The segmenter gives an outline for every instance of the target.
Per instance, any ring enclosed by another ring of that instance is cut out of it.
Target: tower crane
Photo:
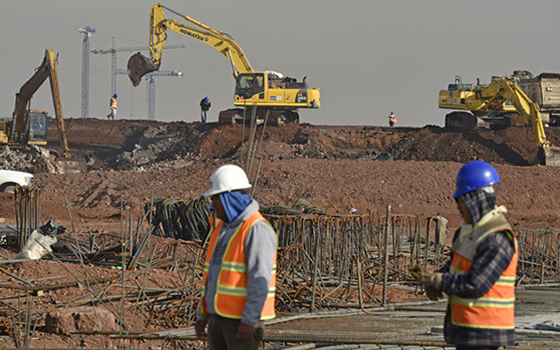
[[[91,45],[90,40],[91,35],[97,31],[93,28],[87,26],[77,29],[80,33],[84,34],[82,45],[82,89],[81,118],[89,118],[89,84],[90,62],[90,49]]]
[[[148,87],[148,120],[156,120],[155,114],[156,102],[156,76],[168,76],[181,77],[184,73],[177,71],[169,71],[164,70],[160,71],[156,71],[149,73],[145,75],[147,81]],[[116,69],[115,74],[128,75],[128,71],[124,69]]]
[[[150,46],[126,47],[116,47],[115,42],[116,37],[112,37],[112,44],[110,49],[91,49],[91,52],[95,54],[111,54],[111,96],[117,92],[116,80],[117,68],[117,52],[129,52],[148,51]],[[165,49],[186,48],[186,45],[182,44],[176,45],[169,45],[165,47]]]

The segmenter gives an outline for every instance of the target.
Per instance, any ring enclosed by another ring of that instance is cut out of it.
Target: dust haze
[[[465,82],[488,82],[491,75],[507,75],[520,68],[534,73],[557,72],[558,45],[553,44],[554,35],[560,31],[556,15],[560,9],[560,1],[531,2],[518,0],[485,2],[423,1],[356,1],[329,3],[317,0],[301,1],[266,2],[249,0],[232,2],[211,1],[191,2],[168,0],[164,5],[232,36],[242,48],[256,70],[274,70],[299,79],[306,77],[311,87],[321,88],[322,107],[318,110],[301,110],[301,123],[343,125],[386,125],[388,112],[395,110],[401,126],[443,125],[445,111],[437,109],[437,94],[459,74]],[[90,39],[92,49],[110,49],[113,36],[117,48],[148,46],[150,8],[157,2],[144,0],[132,1],[32,1],[11,2],[0,15],[4,35],[0,38],[3,68],[0,72],[0,117],[11,117],[16,92],[40,64],[46,47],[59,53],[58,68],[64,118],[81,117],[82,85],[82,34],[78,32],[79,27],[89,26],[97,29]],[[217,121],[218,111],[232,107],[234,83],[231,67],[227,59],[214,49],[174,32],[170,32],[166,44],[184,44],[187,48],[168,50],[164,53],[161,69],[182,71],[183,77],[157,77],[156,120],[193,122],[199,120],[199,100],[206,95],[213,99],[208,121]],[[111,55],[90,54],[89,117],[106,119],[111,88]],[[148,111],[146,82],[134,89],[126,75],[118,75],[119,119],[147,119]],[[32,108],[48,110],[54,115],[49,89],[43,85],[32,101]],[[125,69],[128,58],[135,52],[118,52],[116,68]],[[181,19],[167,12],[169,18]]]

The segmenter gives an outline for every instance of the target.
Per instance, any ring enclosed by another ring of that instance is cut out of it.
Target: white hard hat
[[[251,184],[249,182],[246,174],[243,169],[235,165],[223,165],[215,170],[210,177],[210,187],[203,195],[207,197],[222,193],[251,188]]]

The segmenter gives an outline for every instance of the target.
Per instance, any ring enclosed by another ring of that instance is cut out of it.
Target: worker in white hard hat
[[[211,229],[206,260],[204,267],[202,300],[198,312],[198,317],[195,328],[197,337],[201,338],[207,335],[210,349],[258,349],[262,341],[264,333],[264,320],[275,318],[274,303],[275,299],[277,235],[272,227],[259,211],[259,203],[248,194],[251,186],[244,170],[235,165],[225,165],[215,169],[210,178],[210,187],[203,195],[211,197],[216,223]]]

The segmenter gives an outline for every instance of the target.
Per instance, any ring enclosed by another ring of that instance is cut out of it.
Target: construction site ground
[[[537,149],[524,127],[512,127],[502,130],[455,131],[436,126],[413,127],[339,126],[289,124],[280,127],[260,125],[256,130],[254,157],[247,157],[249,129],[240,125],[234,125],[128,120],[68,119],[65,124],[72,156],[86,159],[87,170],[80,173],[61,173],[54,160],[60,155],[56,122],[50,120],[48,153],[39,148],[13,149],[6,146],[0,150],[2,169],[29,171],[34,174],[41,191],[40,217],[46,221],[51,219],[69,229],[67,240],[79,239],[96,234],[112,237],[117,243],[131,223],[143,218],[145,204],[154,197],[177,198],[186,201],[199,197],[208,187],[210,173],[220,165],[231,163],[243,166],[248,159],[253,175],[258,174],[253,194],[262,205],[279,204],[290,207],[297,199],[303,199],[326,210],[329,215],[347,215],[355,208],[354,215],[376,212],[384,213],[389,205],[392,214],[407,214],[423,218],[441,216],[449,220],[447,227],[451,234],[462,222],[452,195],[457,171],[468,160],[479,159],[493,163],[503,181],[495,186],[498,203],[508,207],[508,217],[516,227],[532,229],[560,228],[560,183],[559,168],[535,165]],[[51,310],[89,305],[84,297],[99,286],[85,286],[76,280],[114,281],[126,272],[131,287],[126,292],[139,291],[176,290],[183,282],[175,270],[150,269],[144,277],[142,268],[124,272],[117,268],[76,262],[44,260],[0,265],[7,273],[0,274],[0,292],[7,298],[23,297],[16,287],[31,281],[36,285],[75,285],[44,290],[33,298],[34,308],[46,314]],[[363,325],[367,333],[373,333],[384,327],[391,328],[394,334],[384,338],[390,349],[390,338],[409,341],[443,343],[443,334],[425,335],[443,323],[443,304],[438,303],[419,311],[408,308],[385,311],[378,317],[358,312],[350,317],[351,326],[336,328],[354,335],[356,325]],[[45,326],[43,318],[29,343],[31,348],[96,348],[121,346],[120,340],[104,335],[56,334]],[[173,329],[166,318],[140,314],[131,307],[124,311],[125,318],[140,319],[146,329],[156,330]],[[8,226],[17,220],[13,194],[0,194],[0,216]],[[427,303],[427,297],[394,289],[387,292],[391,303]],[[0,347],[14,347],[13,320],[5,317],[0,323]],[[310,327],[320,321],[306,321],[301,317],[293,327],[272,323],[268,329],[279,332]],[[170,342],[150,340],[133,342],[134,348],[159,349],[170,346]],[[7,260],[14,259],[19,250],[9,240],[0,247],[0,255]],[[560,128],[545,128],[552,145],[560,145]],[[155,251],[170,244],[168,238],[154,237],[150,243]],[[401,324],[410,324],[415,330],[410,337],[400,335]],[[177,346],[184,348],[202,348],[202,343],[182,343]],[[537,293],[527,293],[528,306],[536,303]],[[552,299],[542,311],[550,311],[557,301]],[[320,337],[300,343],[323,343]],[[92,331],[100,330],[94,321],[90,326]],[[272,341],[268,347],[279,347],[281,343]],[[372,288],[371,293],[378,294],[381,290]]]

